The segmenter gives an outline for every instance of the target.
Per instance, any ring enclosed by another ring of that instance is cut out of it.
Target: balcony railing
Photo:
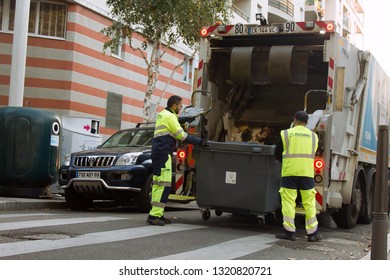
[[[309,6],[312,5],[319,6],[318,0],[306,0],[305,3],[305,5]]]
[[[248,22],[249,22],[249,16],[248,16],[236,6],[234,4],[233,6],[232,4],[231,9],[236,13],[242,18]]]
[[[270,0],[269,3],[269,5],[275,8],[280,10],[280,11],[284,12],[292,17],[294,17],[294,3],[288,0]]]

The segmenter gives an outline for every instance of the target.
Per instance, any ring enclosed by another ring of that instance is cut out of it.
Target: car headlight
[[[66,166],[70,166],[71,160],[71,154],[66,154],[64,157],[63,165]]]
[[[143,152],[135,152],[131,153],[128,153],[121,156],[116,163],[117,166],[130,165],[134,165],[137,159],[142,153]]]

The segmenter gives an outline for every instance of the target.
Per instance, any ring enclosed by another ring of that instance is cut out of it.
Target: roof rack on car
[[[155,124],[155,122],[144,122],[140,123],[137,123],[136,128],[142,127],[140,126],[147,127],[154,126]]]

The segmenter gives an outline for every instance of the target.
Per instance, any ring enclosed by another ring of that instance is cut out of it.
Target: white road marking
[[[162,257],[155,259],[178,260],[212,260],[229,259],[233,259],[256,252],[267,248],[273,246],[266,243],[274,242],[277,240],[273,235],[267,234],[261,234],[259,235],[251,236],[232,240],[218,244],[195,250]]]
[[[44,240],[24,241],[0,244],[0,257],[4,257],[30,253],[32,253],[53,250],[81,246],[97,244],[120,241],[146,237],[162,234],[195,229],[205,228],[205,226],[196,226],[181,224],[174,224],[163,227],[150,226],[109,231],[86,234],[67,239],[53,240]]]
[[[62,215],[60,214],[54,214],[46,213],[42,213],[36,212],[38,213],[33,213],[15,214],[0,214],[0,219],[3,218],[14,218],[23,217],[40,216],[47,216]]]
[[[1,223],[0,226],[0,231],[5,231],[10,230],[30,228],[39,227],[51,226],[62,225],[76,224],[92,222],[101,222],[115,220],[127,219],[129,218],[106,217],[93,217],[91,218],[74,218],[64,219],[42,220],[29,221],[15,222],[11,222]]]

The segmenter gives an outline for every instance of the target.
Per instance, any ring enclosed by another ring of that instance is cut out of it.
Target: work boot
[[[163,216],[162,217],[158,218],[166,224],[171,224],[172,223],[172,219],[166,218]]]
[[[279,239],[284,239],[292,241],[295,241],[296,239],[295,233],[293,232],[291,232],[284,230],[281,232],[276,234],[275,237]]]
[[[316,233],[310,234],[308,236],[308,241],[311,242],[317,242],[321,240],[322,240],[322,234],[321,236],[318,232],[314,232]]]
[[[150,216],[149,214],[147,221],[148,223],[152,225],[163,226],[165,225],[165,222],[159,218],[158,217]]]

